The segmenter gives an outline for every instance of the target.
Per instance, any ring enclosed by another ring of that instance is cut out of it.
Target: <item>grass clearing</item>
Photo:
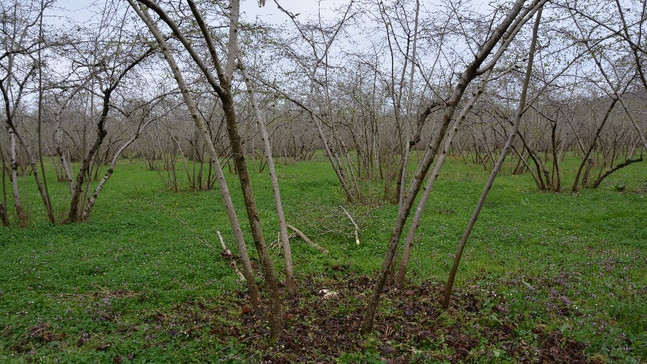
[[[100,198],[89,222],[72,225],[48,225],[36,191],[28,177],[30,227],[0,229],[0,361],[127,362],[244,361],[315,359],[345,362],[379,362],[384,359],[406,358],[416,361],[516,362],[522,358],[550,360],[550,348],[579,349],[591,360],[629,363],[647,361],[647,208],[647,174],[642,164],[628,167],[608,178],[599,189],[560,194],[537,192],[530,176],[501,175],[496,181],[470,239],[457,277],[454,307],[447,313],[438,312],[436,296],[448,273],[455,248],[489,173],[454,159],[446,165],[426,208],[411,259],[407,292],[388,292],[381,307],[377,334],[362,338],[350,332],[346,345],[333,352],[312,340],[309,353],[267,347],[263,339],[263,320],[241,314],[244,287],[220,256],[216,230],[220,230],[233,250],[231,232],[217,191],[167,193],[157,172],[146,169],[144,163],[123,161],[119,164]],[[295,271],[300,282],[300,298],[289,300],[287,328],[303,335],[324,335],[324,326],[347,330],[360,318],[370,279],[380,266],[396,212],[395,205],[347,206],[329,163],[318,158],[311,162],[277,166],[287,220],[331,252],[325,255],[295,237],[292,241]],[[250,168],[267,241],[275,240],[278,232],[268,177]],[[67,201],[66,185],[50,181],[54,207],[63,217]],[[250,237],[235,176],[227,175],[246,237]],[[355,246],[351,224],[338,206],[343,204],[360,226],[361,246]],[[335,287],[343,297],[325,303],[317,293],[320,287]],[[276,267],[283,267],[278,249],[273,250]]]

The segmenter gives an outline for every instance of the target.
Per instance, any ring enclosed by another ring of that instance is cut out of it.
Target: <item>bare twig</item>
[[[221,231],[217,231],[217,235],[220,241],[221,245],[223,249],[227,255],[231,255],[232,254],[230,250],[228,249],[220,232]]]
[[[289,224],[286,224],[287,227],[293,231],[303,240],[313,247],[317,249],[323,253],[326,254],[328,253],[328,250],[322,247],[315,243],[310,239],[301,231],[293,226]]]
[[[231,268],[235,271],[239,278],[243,281],[245,280],[245,276],[242,273],[238,268],[236,262],[232,253],[228,248],[225,243],[220,231],[217,231],[217,234],[224,252],[226,256],[230,263]]]
[[[355,241],[358,246],[360,245],[359,233],[359,229],[358,226],[352,217],[346,209],[342,206],[340,206],[340,207],[349,219],[354,226],[354,231]]]
[[[277,234],[277,239],[268,244],[268,245],[271,249],[278,250],[282,248],[281,246],[280,233],[279,231]],[[290,235],[289,233],[288,239],[290,240],[297,236],[297,234],[295,233],[291,233]]]

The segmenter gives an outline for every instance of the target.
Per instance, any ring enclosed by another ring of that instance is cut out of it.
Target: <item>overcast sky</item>
[[[241,10],[248,19],[257,17],[266,22],[281,22],[287,19],[285,15],[279,11],[273,0],[266,0],[266,5],[259,8],[257,0],[242,0],[241,5]],[[318,12],[318,1],[314,0],[277,0],[282,7],[291,12],[297,14],[301,14],[304,16],[316,16]],[[349,2],[342,0],[322,0],[321,5],[322,14],[324,17],[332,12],[329,10]]]
[[[273,0],[266,0],[266,4],[263,8],[258,6],[258,0],[241,0],[241,11],[243,19],[248,21],[252,21],[257,18],[265,22],[272,23],[281,23],[287,20],[286,15],[279,11]],[[58,16],[70,19],[76,22],[86,22],[93,14],[94,10],[90,8],[92,3],[99,3],[103,0],[94,1],[80,0],[59,0],[56,5],[60,9],[54,13]],[[302,17],[314,17],[318,14],[319,4],[318,0],[278,0],[282,7],[295,14],[301,14]],[[321,0],[321,11],[323,16],[330,14],[332,9],[348,2],[344,0]]]
[[[279,4],[289,11],[295,14],[300,14],[300,20],[304,20],[308,18],[316,18],[320,9],[321,15],[325,18],[334,14],[332,10],[348,4],[348,0],[278,0]],[[74,22],[86,22],[97,10],[105,0],[58,0],[56,4],[59,10],[50,12],[52,22],[56,22],[53,18],[59,17],[68,19]],[[267,0],[264,7],[258,7],[258,0],[241,0],[241,7],[242,19],[252,22],[257,18],[267,23],[278,24],[282,23],[288,20],[285,14],[279,11],[273,0]],[[469,3],[476,7],[484,10],[490,8],[489,4],[498,1],[484,0],[470,0]],[[428,9],[439,5],[440,1],[428,1],[420,2]]]

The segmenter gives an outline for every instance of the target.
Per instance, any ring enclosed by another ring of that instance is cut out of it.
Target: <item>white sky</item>
[[[258,0],[241,0],[241,8],[242,18],[248,21],[252,21],[257,18],[265,22],[277,24],[287,20],[286,15],[279,11],[273,0],[267,0],[264,7],[258,7]],[[102,0],[91,1],[83,0],[59,0],[56,4],[58,10],[49,12],[55,17],[67,18],[74,22],[85,22],[90,18],[96,10],[92,8],[92,4],[101,3]],[[281,6],[292,13],[299,14],[304,17],[316,17],[319,7],[319,1],[315,0],[278,0]],[[331,9],[348,2],[344,0],[321,0],[321,10],[324,17],[328,14],[332,14]],[[50,18],[53,23],[66,22],[63,20],[55,20]]]
[[[256,0],[242,0],[241,5],[241,11],[244,12],[247,18],[251,18],[258,17],[262,20],[269,22],[282,21],[287,17],[279,11],[273,0],[266,0],[265,7],[259,7]],[[315,0],[278,0],[279,4],[284,8],[289,11],[296,14],[301,14],[305,16],[316,16],[318,11],[319,2]],[[337,7],[348,2],[343,0],[321,0],[322,15],[329,14],[331,8]]]
[[[124,0],[58,0],[55,5],[57,9],[48,11],[49,22],[55,24],[78,23],[85,23],[94,15],[105,1],[126,1]],[[293,14],[300,14],[299,20],[316,18],[320,10],[323,18],[332,17],[334,9],[348,4],[348,0],[277,0],[281,6]],[[246,21],[251,22],[258,19],[264,22],[277,25],[288,21],[287,16],[280,11],[273,0],[267,0],[264,7],[258,7],[258,0],[241,0],[241,18]],[[500,1],[484,0],[471,0],[470,3],[478,8],[485,9],[489,8],[488,4]],[[440,1],[420,1],[426,8],[438,6]]]

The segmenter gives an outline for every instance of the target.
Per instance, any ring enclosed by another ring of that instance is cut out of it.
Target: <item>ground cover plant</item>
[[[311,161],[277,165],[287,220],[329,252],[324,254],[296,237],[291,238],[298,289],[296,295],[285,297],[286,328],[280,340],[273,344],[267,340],[268,330],[263,320],[250,312],[243,285],[222,255],[216,232],[220,230],[233,251],[226,215],[217,191],[166,191],[160,174],[138,160],[122,160],[90,220],[82,224],[50,225],[36,203],[30,204],[32,220],[27,228],[8,227],[0,230],[0,360],[4,362],[401,362],[641,362],[647,358],[647,295],[645,206],[647,179],[643,165],[619,171],[595,190],[559,194],[538,192],[530,175],[510,175],[511,165],[496,181],[466,251],[449,311],[440,310],[439,300],[456,245],[489,172],[454,157],[447,163],[428,205],[414,247],[407,284],[400,291],[389,285],[379,310],[374,333],[362,336],[358,330],[374,275],[380,265],[397,207],[374,198],[369,204],[348,205],[330,164],[319,155]],[[275,238],[278,233],[269,179],[264,173],[251,173],[266,236]],[[51,184],[53,211],[66,212],[66,185]],[[339,206],[343,206],[359,225],[361,245],[355,245],[353,226]],[[26,178],[30,201],[37,201],[37,191]],[[273,245],[274,264],[281,267],[280,247]],[[233,199],[242,208],[242,196],[232,187]],[[566,158],[565,167],[577,163]],[[327,297],[323,289],[337,293]],[[233,185],[235,176],[227,175]]]

